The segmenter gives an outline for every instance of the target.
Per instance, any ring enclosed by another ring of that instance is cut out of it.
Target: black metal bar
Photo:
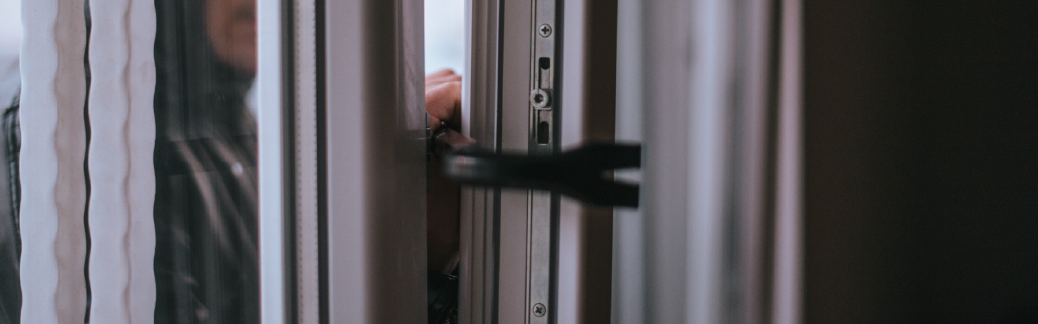
[[[444,158],[444,174],[461,184],[544,190],[548,190],[573,197],[583,202],[597,205],[638,207],[639,185],[617,182],[605,177],[608,170],[640,167],[641,146],[637,145],[604,144],[592,143],[564,153],[547,156],[536,156],[499,154],[479,149],[474,145],[475,141],[451,130],[441,130],[433,137],[435,152]]]

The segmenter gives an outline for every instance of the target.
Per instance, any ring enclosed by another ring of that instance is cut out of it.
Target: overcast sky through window
[[[464,0],[425,0],[425,64],[426,72],[433,72],[445,68],[450,68],[459,74],[463,74],[464,56]]]
[[[18,55],[19,47],[22,31],[20,15],[20,0],[0,0],[0,55],[6,56],[9,55]]]

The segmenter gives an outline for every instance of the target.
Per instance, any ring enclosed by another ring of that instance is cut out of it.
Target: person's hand
[[[425,93],[426,109],[430,116],[430,126],[432,131],[437,130],[442,123],[456,130],[460,130],[461,122],[461,76],[449,69],[444,69],[425,76]]]
[[[459,187],[441,173],[441,161],[435,157],[431,160],[429,184],[427,194],[427,249],[429,270],[448,273],[454,268],[458,259],[460,239],[460,196]],[[461,124],[461,76],[446,68],[427,76],[425,92],[426,108],[430,116],[430,128],[434,131],[440,127],[441,123],[459,131]]]

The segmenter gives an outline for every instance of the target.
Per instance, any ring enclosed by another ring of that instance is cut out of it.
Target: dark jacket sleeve
[[[5,110],[0,118],[0,165],[0,324],[14,324],[20,322],[21,295],[19,269],[21,243],[19,231],[19,220],[18,216],[20,197],[20,189],[18,173],[18,154],[20,150],[20,136],[18,120],[18,103],[16,98],[14,104]]]

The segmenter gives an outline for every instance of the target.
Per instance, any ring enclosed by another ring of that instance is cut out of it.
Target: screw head
[[[543,24],[538,27],[538,32],[541,37],[547,37],[551,35],[552,31],[552,29],[550,25],[546,24]]]
[[[530,96],[530,100],[533,106],[537,108],[548,108],[551,104],[551,96],[546,90],[542,89],[536,89],[531,92]]]
[[[533,308],[533,312],[535,316],[540,317],[546,315],[546,308],[543,304],[539,303],[537,303]]]

